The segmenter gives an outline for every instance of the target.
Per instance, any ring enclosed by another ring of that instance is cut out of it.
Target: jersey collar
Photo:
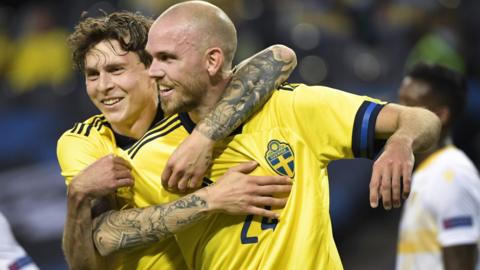
[[[116,133],[111,127],[109,123],[108,124],[109,128],[111,129],[114,135],[116,143],[117,146],[125,150],[126,149],[133,145],[138,140],[133,138]],[[155,124],[159,122],[164,118],[164,114],[160,106],[161,105],[158,105],[155,117],[150,126],[148,130],[150,130]]]

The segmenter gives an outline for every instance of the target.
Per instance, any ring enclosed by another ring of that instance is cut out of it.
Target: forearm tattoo
[[[294,68],[296,64],[296,59],[282,59],[281,54],[270,48],[263,51],[251,58],[237,69],[231,81],[221,99],[216,106],[196,128],[202,134],[214,140],[225,138],[243,122],[261,107],[266,101],[277,87],[287,79]]]
[[[146,208],[139,208],[116,211],[110,211],[103,214],[96,219],[93,230],[93,236],[95,244],[100,254],[107,255],[115,251],[122,249],[156,242],[167,238],[179,231],[200,220],[206,216],[206,212],[201,211],[207,208],[207,202],[196,194],[191,194],[169,204],[162,205],[158,205]]]

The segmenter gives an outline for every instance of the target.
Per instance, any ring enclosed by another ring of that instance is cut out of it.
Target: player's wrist
[[[207,134],[209,133],[203,131],[203,129],[199,128],[195,128],[190,135],[195,141],[201,145],[203,145],[209,147],[213,147],[216,141],[212,138],[211,134]]]
[[[412,137],[405,134],[398,133],[394,133],[387,141],[386,146],[387,147],[394,145],[397,145],[403,147],[407,147],[412,149],[414,141],[413,141]]]
[[[88,193],[83,191],[82,189],[78,188],[74,181],[72,181],[72,183],[68,186],[67,191],[67,196],[68,198],[77,202],[89,201],[89,202],[93,200],[95,198]]]
[[[196,191],[195,194],[201,198],[206,202],[206,208],[202,210],[202,212],[209,213],[217,212],[221,210],[221,205],[217,202],[216,198],[215,193],[212,186],[208,186],[210,187],[205,187]]]

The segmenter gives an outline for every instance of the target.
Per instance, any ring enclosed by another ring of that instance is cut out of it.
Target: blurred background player
[[[0,211],[0,269],[11,270],[35,270],[39,269],[35,264],[32,259],[25,251],[17,242],[11,230],[10,225],[4,215]]]
[[[463,76],[443,66],[420,63],[416,65],[408,72],[398,92],[400,103],[409,106],[417,106],[424,107],[432,111],[441,119],[442,127],[440,139],[433,149],[429,152],[416,155],[415,170],[413,176],[411,193],[405,204],[400,224],[397,260],[396,265],[398,270],[417,269],[460,269],[465,270],[480,269],[478,245],[480,238],[480,179],[477,170],[469,158],[459,149],[452,144],[451,135],[451,129],[455,122],[460,116],[465,106],[466,88],[466,82]]]

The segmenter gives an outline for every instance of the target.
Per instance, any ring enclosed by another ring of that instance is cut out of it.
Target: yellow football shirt
[[[326,167],[331,160],[355,157],[372,157],[375,152],[374,132],[376,117],[383,105],[379,101],[324,87],[315,87],[303,85],[284,85],[281,90],[275,92],[265,106],[230,137],[217,146],[211,172],[205,177],[214,182],[230,168],[242,162],[256,160],[260,165],[253,173],[257,175],[287,175],[293,179],[293,188],[286,207],[280,211],[280,220],[271,220],[254,216],[230,216],[222,214],[215,214],[188,229],[177,234],[176,238],[189,268],[198,269],[341,269],[342,265],[333,239],[329,211],[329,201],[328,180]],[[185,112],[165,119],[161,122],[162,131],[142,138],[128,151],[133,165],[142,175],[134,187],[133,204],[139,207],[166,202],[165,193],[159,181],[164,162],[175,148],[193,129],[194,125]]]
[[[81,123],[77,123],[72,129],[66,131],[59,140],[57,146],[57,155],[60,166],[67,185],[70,184],[71,180],[82,170],[100,158],[112,153],[122,157],[132,163],[127,153],[128,149],[136,142],[134,140],[114,133],[104,116],[98,115],[91,118]],[[177,244],[173,238],[170,238],[153,245],[120,251],[107,257],[106,261],[109,269],[187,269]],[[129,188],[121,188],[116,192],[117,197],[116,208],[125,208],[133,206],[132,199],[133,191]],[[173,200],[177,198],[177,195],[169,194],[164,194],[163,197],[167,200]],[[136,181],[140,178],[135,167],[132,172]],[[156,120],[162,116],[160,112]]]

